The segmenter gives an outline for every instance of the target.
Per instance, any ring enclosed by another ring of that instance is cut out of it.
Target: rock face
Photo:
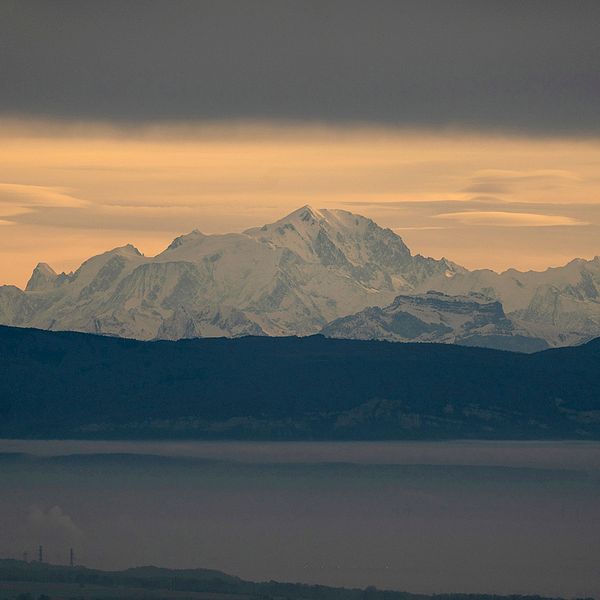
[[[144,257],[131,244],[88,259],[74,273],[56,273],[42,262],[35,269],[25,291],[12,286],[0,286],[0,324],[86,332],[141,339],[260,335],[307,335],[319,332],[331,322],[373,307],[359,336],[370,330],[383,339],[415,339],[469,343],[490,343],[493,336],[499,336],[493,347],[512,347],[509,338],[543,339],[551,346],[580,343],[600,334],[600,257],[590,261],[576,259],[564,267],[526,273],[510,270],[500,274],[487,270],[469,271],[445,259],[437,260],[412,254],[399,236],[366,218],[343,210],[318,210],[305,206],[276,222],[236,234],[206,235],[197,230],[179,237],[155,257]],[[416,310],[425,297],[429,309],[442,300],[427,294],[432,290],[464,298],[438,311],[439,325],[452,328],[451,334]],[[400,327],[392,317],[394,299],[402,295],[402,311],[435,328],[413,337],[408,321],[396,333],[392,328]],[[470,297],[471,320],[456,320],[456,309]],[[479,327],[486,310],[506,312]],[[493,307],[468,295],[474,292],[502,304]],[[385,307],[379,315],[376,307]]]
[[[523,326],[506,316],[501,304],[480,294],[472,293],[467,296],[449,296],[443,293],[431,291],[425,294],[398,296],[391,304],[383,308],[371,307],[352,315],[338,319],[327,325],[322,331],[325,336],[334,338],[383,340],[399,342],[427,342],[448,343],[529,352],[539,351],[548,347],[548,343],[532,334]]]
[[[53,288],[57,280],[58,276],[54,270],[46,263],[39,263],[34,270],[26,287],[26,291],[47,291]]]
[[[548,340],[551,345],[566,345],[580,343],[600,335],[600,256],[590,260],[576,259],[561,267],[548,269],[542,272],[521,272],[511,269],[499,274],[489,270],[462,271],[453,273],[452,277],[434,276],[427,282],[416,286],[418,291],[433,289],[452,295],[463,295],[476,291],[500,302],[509,316],[527,324],[529,331]]]
[[[46,265],[38,264],[25,291],[7,286],[0,288],[0,323],[46,329],[89,332],[141,339],[257,335],[303,335],[315,333],[332,320],[372,305],[387,305],[399,292],[410,292],[419,284],[437,274],[462,272],[461,268],[445,260],[440,261],[413,255],[399,236],[368,219],[345,211],[315,209],[303,207],[277,222],[239,234],[205,235],[197,230],[175,239],[164,252],[154,257],[143,257],[132,245],[118,248],[87,260],[74,273],[57,275]]]

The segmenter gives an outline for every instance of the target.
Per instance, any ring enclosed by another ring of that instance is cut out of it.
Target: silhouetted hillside
[[[138,590],[136,597],[140,597],[139,590],[163,590],[167,596],[169,592],[185,591],[227,595],[222,598],[240,597],[267,600],[283,599],[292,600],[501,600],[542,600],[541,596],[504,596],[469,594],[424,595],[397,591],[381,591],[371,587],[364,590],[272,581],[266,582],[253,582],[240,579],[221,572],[201,569],[188,570],[165,569],[153,567],[145,567],[116,571],[104,571],[82,567],[69,567],[39,563],[0,559],[0,582],[23,582],[55,584],[63,584],[63,593],[77,591],[80,597],[85,585],[102,586],[107,589],[118,587],[123,595],[115,597],[127,598],[127,588]],[[83,587],[70,589],[75,584]]]
[[[0,436],[11,437],[143,438],[150,437],[289,439],[541,438],[600,438],[600,339],[579,347],[562,348],[529,355],[458,346],[327,339],[320,336],[301,338],[274,338],[258,337],[145,342],[75,333],[0,327]]]

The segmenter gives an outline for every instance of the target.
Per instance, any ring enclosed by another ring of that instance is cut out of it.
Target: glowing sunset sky
[[[4,2],[1,8],[0,101],[0,282],[23,286],[37,261],[49,262],[56,270],[72,270],[90,255],[131,242],[147,255],[161,251],[175,236],[197,227],[205,233],[237,231],[274,220],[302,205],[345,209],[368,216],[399,233],[414,252],[451,259],[467,267],[538,269],[600,254],[600,102],[600,5],[593,2],[307,2],[105,2]]]

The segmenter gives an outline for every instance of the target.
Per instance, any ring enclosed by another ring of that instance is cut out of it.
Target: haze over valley
[[[597,443],[513,443],[491,442],[401,443],[317,443],[63,442],[1,441],[0,467],[6,488],[0,499],[3,528],[0,557],[22,558],[22,551],[29,548],[30,558],[41,543],[49,563],[68,565],[68,547],[76,550],[77,564],[110,570],[145,565],[192,569],[199,567],[215,569],[253,581],[287,581],[362,588],[396,589],[414,593],[535,594],[557,597],[597,597],[600,592],[597,558],[599,549],[600,449]]]

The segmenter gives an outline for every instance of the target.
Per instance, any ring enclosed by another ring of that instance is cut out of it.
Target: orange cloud
[[[415,252],[436,256],[443,255],[467,266],[539,268],[577,256],[592,256],[600,252],[600,141],[592,139],[533,139],[474,134],[357,127],[291,126],[263,123],[163,125],[115,128],[89,123],[69,124],[48,122],[0,121],[0,222],[3,226],[0,236],[0,282],[23,284],[38,260],[48,261],[56,268],[73,269],[89,255],[129,241],[148,254],[158,251],[177,235],[197,227],[207,233],[237,231],[273,220],[303,204],[355,210],[399,232]],[[510,246],[501,242],[510,235]]]
[[[571,217],[556,215],[545,215],[541,214],[495,211],[467,211],[463,212],[459,212],[440,214],[436,215],[436,218],[456,220],[462,224],[499,227],[545,227],[568,226],[576,226],[589,225],[589,223]]]

